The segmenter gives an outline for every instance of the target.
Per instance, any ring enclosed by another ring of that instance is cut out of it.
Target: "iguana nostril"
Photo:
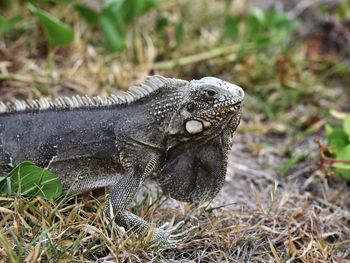
[[[241,88],[237,90],[239,91],[237,93],[239,94],[237,95],[243,98],[244,96],[244,92]]]
[[[190,111],[190,113],[194,112],[195,108],[196,110],[196,106],[195,103],[191,102],[189,103],[188,103],[186,107],[189,113]]]

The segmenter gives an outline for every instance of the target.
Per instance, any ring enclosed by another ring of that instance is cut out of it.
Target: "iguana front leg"
[[[139,217],[126,210],[127,206],[130,204],[142,182],[158,168],[160,163],[160,154],[156,153],[151,153],[144,151],[140,151],[139,146],[137,149],[133,148],[128,150],[127,157],[124,157],[127,168],[125,175],[119,180],[117,184],[110,187],[110,196],[106,203],[105,212],[109,215],[113,214],[117,224],[126,228],[127,229],[131,229],[137,233],[141,233],[149,231],[151,227],[151,224]],[[166,243],[170,237],[170,233],[160,228],[157,228],[154,233],[153,240],[158,243]],[[134,153],[138,153],[136,158]]]
[[[128,165],[128,167],[125,175],[119,180],[117,184],[110,187],[110,194],[109,198],[106,203],[106,210],[107,214],[113,213],[118,224],[128,229],[132,228],[138,232],[142,232],[149,229],[148,223],[142,219],[126,211],[125,210],[131,202],[135,195],[138,189],[141,185],[145,178],[152,174],[154,170],[158,167],[159,163],[159,157],[154,155],[147,158],[148,160],[146,165],[144,165],[144,161],[140,160],[139,159],[137,163]],[[133,162],[128,160],[128,162]]]

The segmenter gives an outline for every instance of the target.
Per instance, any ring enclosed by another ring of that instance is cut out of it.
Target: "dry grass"
[[[258,189],[261,185],[253,186],[251,191],[242,189],[238,196],[244,192],[247,199],[255,203],[255,207],[250,207],[249,203],[239,205],[219,207],[211,206],[191,207],[185,204],[166,201],[162,198],[152,198],[149,194],[132,210],[136,213],[159,224],[168,221],[186,220],[187,224],[183,227],[197,226],[176,249],[159,248],[150,242],[150,236],[138,236],[128,233],[107,219],[103,213],[104,196],[97,198],[90,196],[65,198],[55,202],[44,201],[39,198],[32,199],[22,198],[1,198],[0,244],[2,248],[0,254],[10,262],[17,262],[21,259],[27,262],[58,262],[74,261],[125,262],[166,261],[187,262],[192,260],[200,262],[342,262],[341,259],[350,256],[350,212],[337,202],[333,203],[327,198],[315,195],[294,183],[294,188],[287,188],[291,183],[282,181],[280,186],[276,188],[276,180],[269,188],[270,200],[265,199]],[[322,178],[313,178],[315,187],[323,187]],[[240,184],[242,179],[239,174],[233,183]],[[246,174],[244,180],[254,182],[253,178]],[[326,195],[335,192],[332,188]],[[233,182],[229,181],[226,188]],[[344,198],[349,198],[348,192]]]
[[[179,2],[163,1],[157,10],[139,18],[127,35],[127,51],[117,54],[104,54],[101,35],[78,18],[69,5],[67,10],[61,7],[50,7],[52,12],[74,26],[76,38],[72,45],[49,49],[46,45],[40,28],[35,25],[26,33],[0,40],[0,99],[7,100],[13,98],[65,95],[74,93],[103,95],[128,87],[130,83],[152,73],[189,79],[209,75],[213,75],[241,84],[246,90],[248,95],[241,127],[231,154],[227,183],[217,199],[209,206],[196,207],[158,197],[153,186],[148,188],[152,195],[142,195],[132,211],[158,225],[165,222],[185,220],[186,224],[182,229],[197,226],[176,249],[160,248],[151,243],[149,235],[142,237],[127,233],[104,216],[103,211],[105,196],[88,195],[75,197],[65,197],[54,202],[49,202],[36,198],[0,197],[0,262],[146,262],[150,261],[193,262],[349,262],[350,252],[350,186],[338,178],[326,178],[317,166],[317,150],[313,148],[311,134],[322,136],[319,129],[325,122],[326,111],[330,108],[344,110],[348,102],[348,96],[341,86],[326,87],[328,82],[335,80],[322,72],[333,70],[331,63],[326,62],[320,57],[309,59],[306,48],[300,43],[283,52],[277,48],[273,53],[265,53],[247,49],[240,54],[240,45],[222,37],[222,13],[225,8],[223,2],[218,1],[199,4],[184,0]],[[182,47],[176,47],[174,29],[170,26],[162,36],[153,31],[158,13],[167,13],[176,22],[186,17],[184,41]],[[303,151],[312,156],[299,163],[282,178],[276,175],[282,164],[292,155],[300,150],[300,144],[304,146]],[[33,21],[24,10],[24,16],[29,26]],[[189,16],[192,12],[202,16]]]

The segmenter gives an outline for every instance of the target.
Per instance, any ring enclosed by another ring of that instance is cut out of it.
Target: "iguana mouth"
[[[229,130],[231,134],[232,137],[233,135],[233,134],[237,128],[240,122],[241,118],[242,107],[242,103],[239,103],[238,107],[235,113],[230,119],[227,126],[228,126]]]
[[[209,127],[219,122],[229,118],[232,119],[235,115],[240,114],[242,102],[237,102],[233,104],[232,105],[229,101],[225,101],[217,104],[212,108],[204,112],[200,115],[198,119],[202,121],[204,125],[204,127]]]

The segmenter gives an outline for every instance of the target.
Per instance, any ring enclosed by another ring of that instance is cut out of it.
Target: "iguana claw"
[[[158,245],[165,248],[175,248],[177,244],[187,239],[187,234],[197,227],[196,226],[192,226],[192,227],[186,230],[176,234],[171,234],[173,233],[182,227],[185,223],[185,221],[180,221],[175,225],[167,229],[166,229],[170,224],[171,223],[166,223],[161,226],[161,227],[157,228],[155,232],[153,237],[153,241]]]

